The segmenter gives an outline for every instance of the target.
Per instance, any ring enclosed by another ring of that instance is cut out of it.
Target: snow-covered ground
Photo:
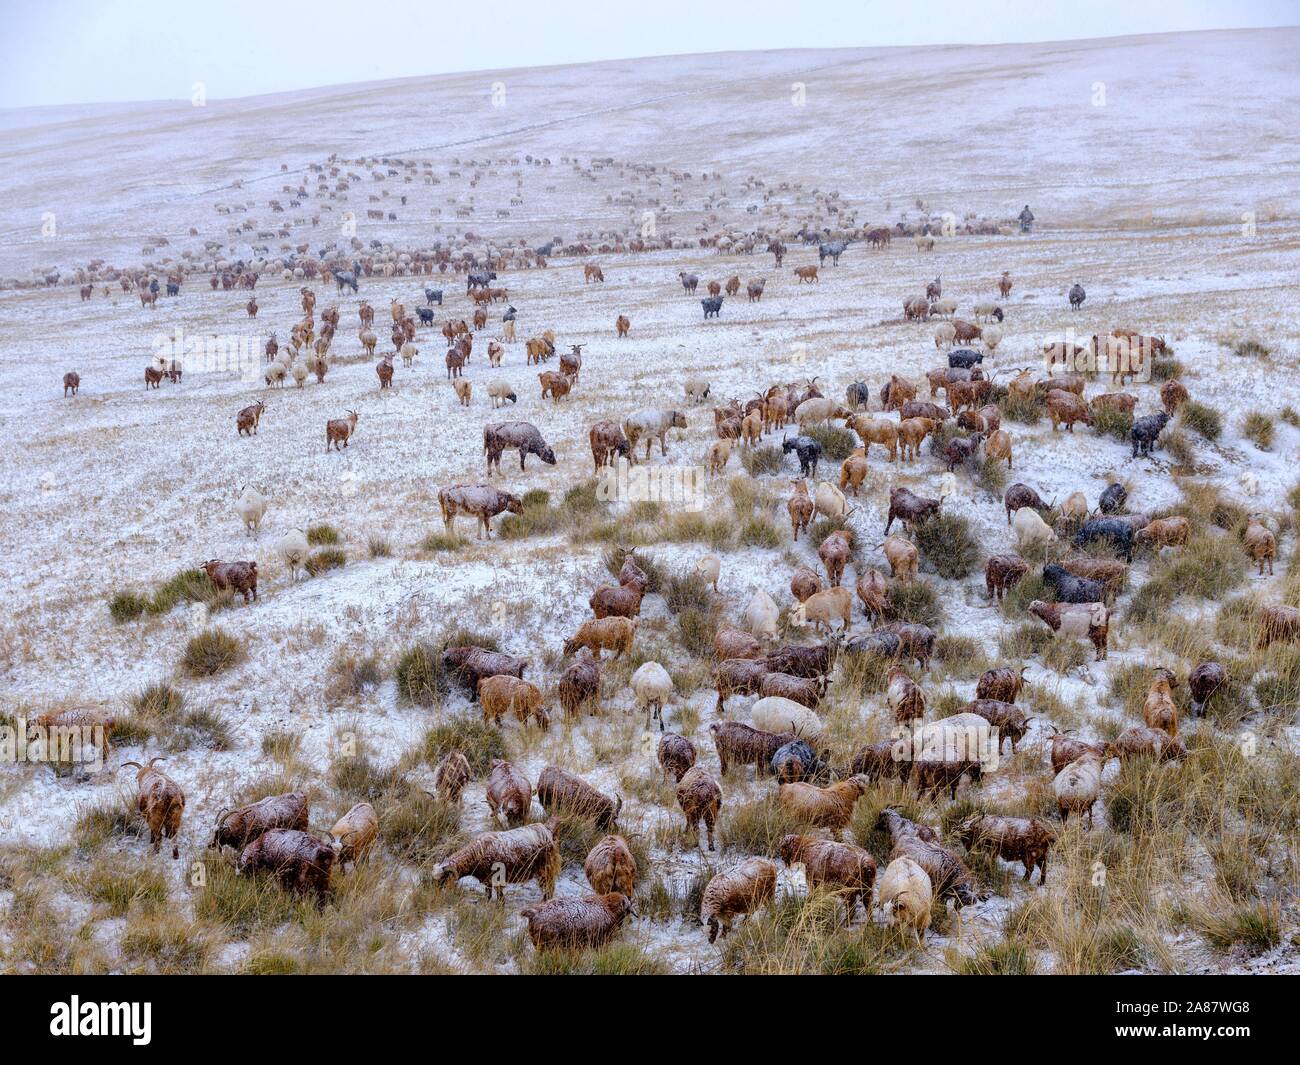
[[[396,221],[358,222],[357,236],[411,250],[473,230],[478,246],[639,228],[649,211],[658,232],[698,245],[699,233],[831,223],[823,206],[835,201],[861,225],[889,225],[918,211],[1010,218],[1028,201],[1040,222],[1033,236],[957,236],[922,254],[905,238],[880,251],[856,243],[815,285],[797,285],[792,268],[816,262],[815,249],[795,245],[780,271],[768,255],[721,255],[710,248],[568,257],[501,277],[519,314],[518,340],[492,370],[477,337],[471,407],[460,407],[445,374],[438,331],[421,328],[418,358],[384,394],[356,339],[358,298],[317,282],[318,310],[337,302],[342,316],[328,380],[278,392],[237,373],[188,366],[183,383],[145,391],[142,373],[162,336],[284,338],[301,315],[298,282],[263,276],[255,321],[244,314],[248,292],[210,290],[202,270],[152,312],[114,284],[81,303],[75,286],[0,290],[0,489],[3,493],[0,660],[8,712],[74,702],[125,708],[144,685],[167,680],[224,717],[237,740],[231,750],[171,753],[166,768],[187,790],[186,843],[198,849],[216,813],[251,782],[276,771],[260,740],[278,729],[301,734],[303,765],[323,774],[339,729],[357,727],[376,762],[395,762],[437,718],[469,712],[458,696],[437,712],[398,704],[392,680],[338,707],[325,698],[336,653],[377,651],[385,660],[454,623],[495,634],[504,649],[534,657],[534,677],[556,678],[540,662],[588,615],[587,596],[606,577],[599,546],[543,537],[429,554],[419,541],[440,528],[437,488],[482,477],[488,382],[509,379],[520,398],[505,416],[535,422],[557,453],[557,465],[503,463],[502,487],[562,494],[591,475],[588,427],[647,406],[685,409],[690,427],[670,437],[668,463],[702,465],[714,435],[709,407],[689,408],[680,385],[687,373],[709,378],[712,400],[745,399],[772,382],[815,378],[829,396],[862,379],[876,395],[891,373],[918,380],[941,360],[928,325],[900,321],[901,302],[937,275],[965,318],[1004,270],[1016,279],[992,370],[1035,366],[1043,338],[1071,328],[1082,338],[1123,325],[1167,338],[1195,398],[1225,413],[1223,437],[1195,443],[1197,474],[1253,510],[1282,511],[1300,459],[1300,431],[1282,422],[1267,453],[1241,436],[1242,415],[1300,406],[1293,304],[1300,254],[1297,29],[1008,46],[715,55],[474,74],[331,88],[248,100],[143,104],[0,114],[7,191],[0,204],[0,279],[72,272],[95,258],[120,267],[205,256],[204,241],[223,241],[226,258],[250,257],[252,244],[319,246],[336,240],[342,210],[364,215],[371,182],[327,212],[316,198],[273,215],[268,206],[330,155],[431,160],[438,185],[381,183]],[[116,590],[151,590],[178,570],[212,558],[259,560],[261,601],[214,618],[249,648],[246,663],[204,682],[178,676],[183,644],[205,621],[187,611],[115,625],[106,606]],[[1166,455],[1135,461],[1124,444],[1086,432],[1053,434],[1012,423],[1015,479],[1051,499],[1125,480],[1133,510],[1156,510],[1179,499]],[[611,792],[653,771],[653,747],[612,713],[523,742],[508,722],[508,745],[530,778],[557,759]],[[127,773],[73,781],[38,767],[0,767],[0,843],[49,845],[64,838],[77,809],[127,787]],[[721,593],[732,620],[759,587],[787,606],[791,557],[818,564],[804,541],[725,554]],[[850,521],[875,566],[889,487],[897,483],[938,495],[943,469],[933,457],[892,469],[873,451],[871,486]],[[341,530],[350,561],[343,568],[294,584],[273,548],[283,531],[323,521]],[[582,377],[568,400],[543,402],[522,340],[545,329],[584,347]],[[946,634],[974,636],[994,658],[1001,619],[975,578],[942,585]],[[962,478],[944,508],[970,519],[987,553],[1014,547],[1000,502]],[[675,921],[631,933],[682,971],[714,963],[698,927]],[[708,279],[766,277],[762,302],[728,299],[715,322],[677,284],[682,269]],[[363,279],[385,351],[389,299],[420,305],[423,277]],[[1096,708],[1108,667],[1068,680],[1032,664],[1028,679]],[[272,499],[259,539],[246,538],[232,504],[248,483]],[[654,844],[655,874],[686,884],[708,858]],[[625,830],[645,834],[680,820],[676,808],[628,800]],[[324,421],[357,410],[357,436],[344,454],[324,453]],[[663,601],[649,597],[643,623],[652,645],[675,656]],[[257,437],[236,437],[234,413],[259,397],[268,403]],[[975,907],[965,934],[995,934],[1008,901]],[[458,276],[447,275],[440,320],[471,313]],[[689,566],[707,547],[665,544],[650,550],[667,567]],[[464,829],[489,828],[480,779],[467,793]],[[694,737],[708,765],[712,692],[689,697],[703,722]],[[1269,360],[1235,357],[1222,341],[1252,337],[1273,348]],[[1145,658],[1117,626],[1108,668]],[[709,484],[705,516],[731,518],[724,481]],[[726,804],[760,796],[768,785],[726,780]],[[1089,290],[1084,310],[1071,314],[1064,293],[1077,280]],[[454,962],[455,945],[433,919],[428,940]],[[1156,384],[1135,385],[1141,414],[1157,410]],[[585,890],[581,866],[569,864],[560,892]],[[583,261],[599,261],[607,282],[583,284]],[[60,397],[64,371],[81,374],[80,395]],[[765,482],[782,499],[796,465]],[[367,557],[372,537],[390,541],[392,558]],[[512,911],[537,897],[531,885],[511,892]],[[626,759],[600,754],[624,730]],[[611,709],[631,705],[627,688],[605,693]],[[863,723],[882,720],[878,699],[859,708]],[[635,171],[637,163],[672,168],[689,178]],[[630,338],[614,338],[616,315],[632,318]],[[283,226],[291,236],[259,241],[255,231]],[[1244,495],[1243,473],[1258,477],[1258,495]]]

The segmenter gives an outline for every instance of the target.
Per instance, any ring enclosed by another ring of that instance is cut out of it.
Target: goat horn
[[[132,766],[141,769],[146,768],[139,763],[134,761],[123,761],[119,767],[119,769],[128,766]]]

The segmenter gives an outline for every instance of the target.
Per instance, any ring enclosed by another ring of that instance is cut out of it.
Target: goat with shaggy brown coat
[[[566,717],[576,717],[586,705],[593,713],[599,710],[601,679],[599,660],[584,647],[578,658],[561,676],[558,686],[558,700]]]
[[[503,899],[505,885],[537,880],[544,900],[552,898],[561,866],[561,854],[554,832],[557,820],[553,819],[546,824],[533,824],[500,831],[483,833],[456,851],[433,869],[433,877],[436,883],[453,882],[467,876],[477,879],[485,888],[488,898]]]
[[[899,584],[909,584],[917,576],[919,561],[919,552],[911,541],[902,536],[895,534],[886,537],[882,544],[882,550],[891,568],[891,575]]]
[[[981,675],[977,683],[976,698],[982,700],[996,700],[1009,704],[1014,704],[1025,683],[1024,674],[1026,667],[1022,667],[1018,670],[1008,667],[1000,667],[987,670]]]
[[[503,818],[508,827],[516,827],[527,822],[534,789],[526,776],[510,762],[502,759],[492,759],[489,768],[489,775],[485,793],[485,800],[489,808],[493,825],[499,824]]]
[[[857,594],[862,603],[866,615],[873,622],[888,615],[892,610],[892,601],[883,574],[874,568],[858,578],[856,589]]]
[[[748,858],[731,869],[715,874],[706,886],[701,900],[700,923],[707,927],[709,942],[714,943],[718,937],[727,935],[735,918],[753,913],[770,903],[775,896],[778,869],[773,862],[762,858]]]
[[[858,902],[862,901],[866,914],[870,916],[877,867],[874,859],[868,852],[853,844],[837,842],[806,835],[792,834],[782,837],[777,846],[777,853],[789,868],[800,863],[804,866],[806,882],[810,888],[827,887],[844,899],[847,909],[846,922],[852,924]]]
[[[549,727],[550,716],[543,704],[543,697],[539,688],[526,680],[507,675],[484,677],[478,681],[477,692],[485,723],[499,726],[502,717],[511,713],[522,724],[526,724],[530,718],[535,720],[543,731]]]
[[[149,828],[151,845],[155,854],[159,852],[162,839],[167,838],[173,841],[173,859],[179,858],[179,848],[176,841],[186,800],[183,790],[176,782],[154,767],[161,757],[154,757],[145,765],[132,761],[122,762],[123,766],[137,767],[137,808]]]
[[[864,776],[855,776],[824,788],[802,782],[781,784],[778,788],[778,804],[792,815],[797,821],[825,829],[837,836],[849,824],[855,804],[871,785]]]
[[[852,555],[853,532],[849,529],[838,529],[831,532],[823,541],[817,552],[823,564],[832,587],[837,587],[841,584],[845,568]]]
[[[689,739],[674,733],[663,733],[657,746],[657,760],[666,780],[670,775],[674,781],[680,783],[685,774],[696,763],[696,749]]]
[[[1252,515],[1243,536],[1243,542],[1251,559],[1258,563],[1258,576],[1264,576],[1265,563],[1267,563],[1269,576],[1273,575],[1273,564],[1276,557],[1276,538],[1261,522],[1258,515]]]
[[[585,646],[599,662],[603,650],[613,651],[615,659],[619,659],[630,650],[638,625],[638,619],[619,616],[609,616],[583,622],[576,633],[565,642],[563,652],[567,657]]]
[[[889,669],[886,680],[886,697],[897,724],[904,724],[924,717],[926,705],[923,692],[903,667],[895,665]]]
[[[687,833],[693,836],[695,848],[699,847],[699,826],[702,820],[706,829],[708,848],[711,852],[715,849],[714,832],[722,801],[722,788],[708,771],[701,766],[696,765],[687,770],[680,780],[676,793],[677,802],[685,817]]]
[[[1048,823],[1037,818],[1002,817],[982,814],[965,819],[958,828],[957,835],[967,850],[989,849],[1004,861],[1022,861],[1025,872],[1024,879],[1028,884],[1035,868],[1040,870],[1040,886],[1045,883],[1048,852],[1057,839],[1056,830]]]
[[[986,590],[989,598],[1001,602],[1004,594],[1018,583],[1028,571],[1028,565],[1022,557],[1015,553],[1008,552],[992,555],[987,559],[985,572]]]
[[[464,789],[473,776],[469,761],[460,750],[451,750],[441,759],[436,767],[434,779],[434,796],[444,802],[460,806]]]
[[[1158,668],[1150,685],[1143,704],[1143,718],[1147,727],[1161,729],[1174,738],[1178,735],[1178,711],[1172,692],[1177,685],[1177,679],[1171,671],[1163,668]]]
[[[597,894],[605,895],[611,892],[618,892],[629,897],[633,896],[637,871],[637,865],[625,839],[621,835],[611,834],[600,839],[588,854],[584,863],[584,871],[591,887]]]
[[[621,795],[612,799],[602,793],[580,777],[558,766],[550,765],[543,769],[539,777],[536,793],[539,801],[549,815],[564,814],[592,820],[596,827],[609,831],[615,825],[622,806]]]

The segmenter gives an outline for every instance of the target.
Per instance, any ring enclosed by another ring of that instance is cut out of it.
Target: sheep
[[[699,825],[702,820],[706,828],[708,849],[715,850],[714,836],[716,823],[722,802],[722,791],[718,783],[703,767],[696,765],[687,770],[680,780],[676,793],[677,802],[685,817],[687,833],[694,836],[694,847],[699,847]]]
[[[936,327],[934,335],[934,344],[937,349],[941,349],[945,347],[951,348],[955,340],[956,332],[955,326],[950,322],[945,321]]]
[[[460,750],[450,750],[439,762],[435,770],[434,783],[434,797],[444,802],[460,806],[464,789],[472,777],[472,771],[468,760]]]
[[[149,827],[151,847],[156,855],[159,851],[162,839],[167,838],[173,841],[172,859],[179,858],[179,848],[176,841],[186,801],[183,790],[176,782],[154,767],[161,757],[154,757],[145,765],[132,761],[122,762],[123,766],[137,767],[137,808]]]
[[[710,391],[710,384],[707,379],[697,376],[692,376],[685,379],[684,384],[684,390],[686,398],[694,403],[702,402],[708,398]]]
[[[804,782],[786,783],[778,785],[778,804],[798,822],[826,829],[835,837],[849,824],[856,801],[868,790],[870,783],[865,776],[854,776],[825,788]]]
[[[696,749],[689,739],[674,733],[663,733],[657,747],[657,759],[666,779],[671,776],[674,781],[679,783],[687,771],[696,763]]]
[[[1191,712],[1194,717],[1203,716],[1209,700],[1228,683],[1228,674],[1223,666],[1213,661],[1206,661],[1198,664],[1190,673],[1188,679]]]
[[[1143,726],[1134,726],[1122,732],[1115,740],[1105,743],[1101,760],[1106,761],[1115,757],[1122,761],[1131,758],[1153,758],[1159,761],[1179,760],[1187,756],[1186,747],[1180,738],[1171,736],[1162,729],[1155,729]]]
[[[540,773],[536,791],[538,800],[549,815],[560,813],[592,820],[596,827],[607,831],[615,826],[622,807],[622,797],[617,795],[614,800],[600,792],[580,777],[554,765],[548,765]]]
[[[1028,571],[1028,565],[1020,555],[1013,553],[1001,553],[990,556],[986,562],[985,577],[988,597],[1001,602],[1005,593],[1019,583]]]
[[[799,606],[796,612],[798,623],[805,624],[811,623],[819,633],[824,628],[828,631],[832,631],[835,619],[841,622],[840,633],[848,633],[852,626],[853,593],[847,587],[835,587],[818,592],[812,595]]]
[[[524,909],[519,914],[528,922],[528,934],[535,950],[578,950],[602,947],[610,941],[628,915],[637,916],[632,901],[619,891],[576,898],[551,899]]]
[[[646,727],[649,728],[652,720],[657,719],[660,725],[661,733],[664,729],[663,705],[670,699],[674,689],[672,678],[663,666],[653,661],[647,661],[636,670],[631,679],[630,683],[638,709],[643,708],[647,711]]]
[[[881,811],[876,828],[887,831],[892,842],[891,861],[900,857],[910,858],[928,874],[934,894],[943,899],[952,898],[957,908],[979,901],[979,897],[974,888],[971,872],[959,857],[939,845],[937,836],[931,828],[910,821],[889,807]]]
[[[714,943],[719,935],[725,937],[730,931],[733,920],[739,916],[746,916],[759,910],[773,901],[776,889],[777,868],[773,862],[762,858],[749,858],[728,870],[715,874],[705,888],[701,901],[700,924],[707,926],[709,943]]]
[[[555,824],[554,820],[545,824],[535,824],[481,834],[433,868],[433,879],[440,884],[456,881],[466,876],[476,878],[486,890],[488,899],[504,899],[504,886],[538,880],[543,900],[552,898],[561,865],[561,855],[554,832]]]
[[[766,640],[776,638],[779,615],[779,611],[775,602],[765,591],[759,588],[750,599],[743,613],[743,620],[748,631],[756,638]]]
[[[1258,563],[1258,576],[1264,576],[1265,563],[1267,562],[1269,576],[1273,575],[1273,565],[1276,554],[1276,540],[1273,534],[1262,524],[1259,515],[1252,515],[1243,536],[1243,543],[1251,559]]]
[[[350,437],[354,434],[359,415],[354,411],[348,410],[346,419],[330,419],[326,424],[327,454],[332,446],[336,451],[349,446]]]
[[[947,318],[951,318],[955,313],[958,305],[956,300],[951,298],[941,298],[932,300],[929,311],[930,315],[937,315]]]
[[[1069,525],[1081,525],[1090,512],[1084,492],[1076,491],[1066,498],[1061,507],[1061,517]]]
[[[360,803],[354,806],[335,823],[329,832],[335,842],[336,860],[342,869],[349,863],[354,864],[366,855],[378,834],[378,820],[373,806],[368,803]]]
[[[1172,689],[1177,686],[1177,679],[1171,671],[1163,668],[1157,668],[1143,703],[1143,718],[1147,727],[1162,729],[1172,737],[1178,737],[1178,710],[1172,694]]]
[[[268,499],[251,486],[245,486],[235,504],[236,511],[244,525],[246,534],[255,536],[260,534],[260,525],[269,505]]]
[[[798,738],[792,733],[772,733],[738,722],[714,722],[709,729],[720,764],[720,771],[724,776],[732,765],[754,765],[757,777],[769,770],[774,756],[784,745]]]
[[[830,519],[837,519],[842,518],[848,513],[848,504],[843,492],[828,482],[820,482],[817,487],[814,497],[814,503],[816,512]],[[852,536],[851,532],[847,532],[847,536]]]
[[[798,834],[782,836],[775,850],[787,867],[803,864],[806,881],[810,888],[829,887],[844,899],[847,909],[845,921],[851,925],[860,899],[869,918],[877,869],[875,859],[866,851],[855,845]]]
[[[703,584],[710,585],[714,592],[718,592],[718,581],[720,576],[721,560],[716,554],[707,554],[697,561],[692,571],[695,578]]]
[[[1076,311],[1081,307],[1086,298],[1086,292],[1081,284],[1076,283],[1071,286],[1068,292],[1068,299],[1071,310]]]
[[[890,861],[879,881],[880,906],[892,917],[893,923],[910,928],[915,932],[918,944],[922,941],[931,921],[933,890],[929,875],[914,859],[904,856],[900,856]]]
[[[517,395],[513,387],[509,383],[502,381],[494,381],[489,383],[487,391],[491,401],[492,408],[495,409],[504,406],[506,402],[517,403]]]
[[[279,828],[306,830],[308,824],[309,806],[305,793],[293,792],[264,798],[256,803],[232,810],[224,811],[219,815],[211,845],[219,850],[227,846],[240,850],[264,832]]]
[[[1180,406],[1190,398],[1186,387],[1176,379],[1169,379],[1160,389],[1161,402],[1166,413],[1172,417],[1177,411]]]
[[[891,575],[899,584],[909,584],[916,578],[919,564],[919,552],[911,541],[902,536],[895,534],[886,537],[881,546],[884,554],[891,568]]]
[[[510,762],[502,759],[493,759],[489,766],[489,775],[485,795],[485,799],[490,811],[493,824],[499,824],[503,817],[508,827],[516,827],[523,824],[527,819],[532,800],[533,788],[527,777]]]
[[[453,388],[461,406],[470,406],[472,398],[472,384],[468,378],[456,378],[453,382]]]
[[[750,719],[755,728],[768,733],[792,733],[803,738],[815,740],[820,737],[824,726],[820,718],[809,708],[793,700],[779,696],[764,696],[757,700],[750,709]]]
[[[530,718],[535,720],[543,731],[549,727],[550,715],[544,705],[541,690],[530,682],[513,676],[503,674],[479,678],[477,685],[477,693],[485,724],[500,725],[501,718],[507,714],[513,714],[521,724],[526,724]]]
[[[591,888],[599,895],[606,895],[613,891],[629,897],[633,896],[637,871],[637,865],[625,839],[621,835],[609,834],[600,839],[587,855],[584,864],[584,871]]]
[[[645,457],[648,462],[653,443],[658,440],[661,451],[661,457],[666,457],[666,439],[669,431],[674,428],[685,430],[688,426],[686,416],[680,411],[665,409],[642,409],[634,413],[624,420],[623,429],[633,454],[639,442],[644,438],[645,444]]]
[[[1008,667],[1000,667],[987,670],[981,675],[977,683],[976,696],[979,700],[996,700],[1009,704],[1014,704],[1025,683],[1024,674],[1026,667],[1022,667],[1018,670]]]
[[[605,617],[583,622],[576,633],[565,642],[562,653],[567,657],[585,646],[599,662],[603,650],[613,651],[615,659],[619,659],[630,650],[638,625],[638,619],[621,617]]]
[[[966,819],[959,826],[956,834],[968,851],[989,848],[1002,860],[1023,862],[1025,883],[1029,883],[1035,868],[1040,870],[1039,886],[1045,884],[1048,852],[1057,839],[1057,832],[1050,824],[1037,818],[1002,817],[984,814],[979,814]]]
[[[1016,537],[1018,551],[1023,553],[1033,550],[1045,550],[1056,538],[1056,534],[1032,507],[1022,507],[1015,511],[1012,521],[1012,527]]]
[[[990,353],[994,353],[1004,338],[1004,334],[1003,329],[996,325],[988,325],[983,327],[981,338],[986,348]]]
[[[405,342],[400,349],[400,354],[403,360],[403,363],[406,368],[412,367],[415,358],[418,354],[418,348],[410,342]]]
[[[1086,815],[1089,829],[1093,828],[1092,809],[1099,796],[1102,759],[1089,751],[1071,763],[1058,773],[1053,782],[1053,788],[1061,820],[1067,821],[1071,813]]]
[[[924,695],[920,688],[902,666],[894,666],[889,669],[886,680],[886,698],[897,724],[903,724],[924,717],[926,705]]]

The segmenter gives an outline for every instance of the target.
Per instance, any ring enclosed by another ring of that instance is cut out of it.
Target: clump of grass
[[[233,936],[245,938],[252,932],[279,927],[303,915],[308,908],[314,908],[311,902],[298,900],[292,894],[282,891],[271,877],[240,877],[233,866],[223,861],[205,862],[202,882],[193,886],[193,905],[195,917],[202,921],[220,924]]]
[[[1160,382],[1182,377],[1184,369],[1180,361],[1174,358],[1153,358],[1151,366],[1152,380]]]
[[[989,976],[1002,975],[1023,976],[1037,974],[1037,967],[1033,953],[1027,945],[1015,939],[1005,939],[991,945],[980,947],[973,955],[963,956],[951,967],[957,975]]]
[[[399,657],[395,669],[395,677],[398,697],[400,701],[426,706],[437,705],[446,685],[440,651],[429,643],[421,642],[407,648]]]
[[[1128,442],[1133,423],[1132,414],[1127,411],[1106,407],[1094,409],[1093,414],[1094,421],[1093,428],[1098,435],[1107,435],[1122,442]]]
[[[388,558],[392,556],[393,552],[391,544],[387,539],[377,536],[371,536],[368,542],[368,549],[369,557],[374,558]]]
[[[689,653],[698,657],[705,657],[712,653],[718,626],[718,620],[715,610],[691,607],[677,612],[677,624],[679,640],[683,648]]]
[[[1194,908],[1190,914],[1191,924],[1212,948],[1225,952],[1238,946],[1253,955],[1272,949],[1281,942],[1281,920],[1277,906],[1263,901],[1236,903],[1229,901],[1215,909],[1208,906]]]
[[[326,523],[319,523],[309,527],[306,532],[308,543],[313,546],[335,546],[341,542],[341,535],[335,527]]]
[[[1093,650],[1090,643],[1071,637],[1054,636],[1052,640],[1042,649],[1042,660],[1044,665],[1058,673],[1063,675],[1080,668],[1092,660]]]
[[[1242,434],[1253,442],[1258,450],[1265,451],[1271,450],[1275,435],[1275,423],[1271,417],[1259,411],[1252,411],[1245,416],[1242,422]]]
[[[359,654],[345,648],[340,648],[331,663],[330,670],[335,678],[329,689],[331,695],[337,697],[346,697],[361,694],[380,685],[384,677],[383,665],[378,655],[373,653]]]
[[[1178,428],[1169,428],[1161,435],[1160,444],[1173,461],[1175,466],[1190,467],[1195,464],[1195,452],[1191,441],[1187,433]]]
[[[301,734],[293,731],[277,729],[264,734],[261,744],[261,753],[279,762],[284,763],[291,762],[301,748]]]
[[[420,749],[422,757],[430,767],[436,767],[445,755],[453,750],[459,750],[467,759],[475,775],[486,774],[493,760],[507,757],[503,735],[499,729],[484,722],[481,718],[467,715],[449,720],[428,730],[421,741]]]
[[[999,495],[1005,487],[1007,475],[1007,469],[1002,460],[985,457],[982,461],[975,477],[975,483],[983,490],[993,495]]]
[[[811,427],[804,430],[804,434],[817,441],[822,447],[824,460],[840,464],[860,445],[855,434],[844,427],[825,424]]]
[[[460,809],[456,806],[438,799],[419,789],[411,789],[397,803],[387,808],[379,829],[379,837],[386,849],[401,860],[421,867],[439,860],[445,856],[459,829]]]
[[[692,542],[704,542],[716,549],[725,549],[731,546],[735,535],[734,522],[729,518],[718,518],[711,520],[702,512],[680,511],[675,513],[657,528],[658,540],[671,543]]]
[[[1012,629],[1004,631],[999,637],[998,645],[1000,655],[1005,658],[1022,659],[1028,658],[1040,653],[1052,642],[1054,634],[1044,625],[1036,621],[1024,623]]]
[[[185,699],[179,690],[163,681],[146,687],[132,699],[132,706],[136,714],[146,719],[155,720],[175,717],[182,711]]]
[[[995,400],[1001,411],[1003,417],[1008,420],[1027,425],[1037,425],[1045,413],[1045,400],[1036,393],[1028,397],[1019,397],[1006,392]]]
[[[431,531],[420,541],[420,548],[424,551],[432,553],[458,550],[467,544],[467,540],[457,534],[451,533]]]
[[[741,527],[739,535],[739,543],[743,546],[773,549],[780,546],[782,539],[780,531],[774,522],[765,516],[755,515],[747,520]]]
[[[913,526],[913,540],[927,563],[942,578],[956,580],[965,578],[975,571],[980,562],[980,549],[967,520],[959,515],[941,513]]]
[[[1265,360],[1271,357],[1272,351],[1265,343],[1253,338],[1238,341],[1232,345],[1231,351],[1236,356],[1246,358],[1254,358]]]
[[[934,586],[928,582],[918,579],[905,584],[896,584],[889,592],[890,608],[890,619],[903,622],[924,624],[935,628],[942,621],[943,613],[939,595]]]
[[[163,730],[163,738],[169,751],[189,750],[196,748],[215,751],[227,751],[235,744],[229,727],[219,713],[209,708],[202,707],[186,711]]]
[[[637,944],[616,942],[601,948],[576,952],[552,950],[533,953],[520,967],[521,971],[529,975],[635,976],[667,975],[670,970],[664,962],[648,953]]]
[[[139,618],[149,609],[150,602],[148,598],[133,591],[119,591],[112,598],[109,605],[110,613],[115,622],[121,623]]]
[[[310,554],[303,565],[310,576],[314,577],[331,569],[345,566],[347,559],[346,551],[339,548],[322,548]]]
[[[741,463],[746,472],[752,477],[775,474],[779,472],[783,462],[784,454],[780,448],[774,445],[762,445],[755,448],[741,450]]]
[[[246,656],[243,646],[236,638],[220,628],[213,627],[205,630],[188,641],[182,659],[182,667],[190,675],[196,677],[213,676],[243,661]]]
[[[663,585],[662,593],[668,610],[674,614],[679,614],[687,610],[706,611],[713,605],[713,593],[711,587],[693,573],[687,571],[671,574]]]
[[[1195,432],[1210,441],[1217,441],[1222,434],[1223,420],[1221,413],[1215,408],[1195,400],[1188,399],[1179,408],[1179,424]]]
[[[1300,413],[1295,408],[1288,404],[1281,409],[1280,418],[1287,424],[1295,428],[1300,428]]]
[[[719,844],[724,849],[746,854],[774,855],[776,845],[784,835],[800,831],[800,826],[788,810],[778,803],[774,795],[768,795],[762,798],[730,807],[724,806],[719,833]]]
[[[96,861],[76,874],[72,882],[92,900],[106,909],[106,916],[123,917],[134,907],[152,911],[168,901],[167,878],[155,867],[142,865],[124,869],[110,858]]]

